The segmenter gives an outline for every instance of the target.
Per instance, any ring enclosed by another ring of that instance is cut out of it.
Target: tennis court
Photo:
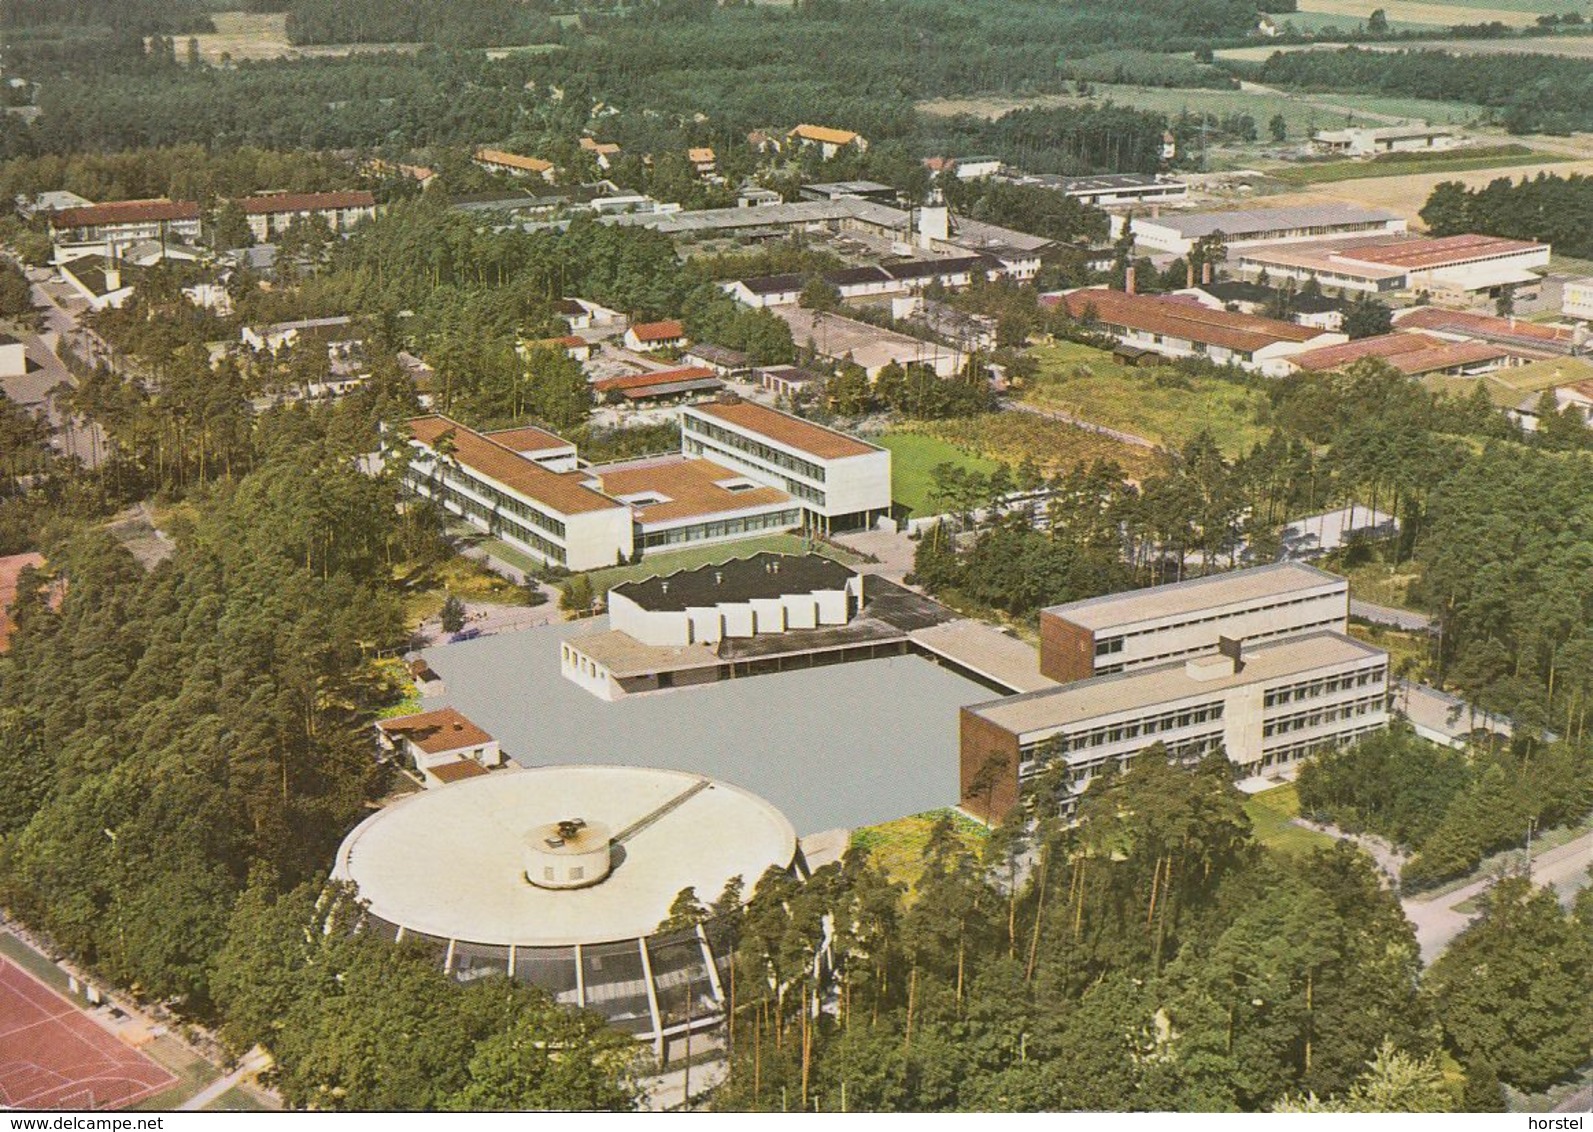
[[[174,1084],[177,1078],[107,1032],[71,1002],[7,959],[0,958],[0,1104],[13,1108],[95,1110],[124,1108]]]

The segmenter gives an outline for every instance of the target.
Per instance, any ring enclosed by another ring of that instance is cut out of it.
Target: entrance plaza
[[[560,675],[561,640],[605,628],[606,618],[553,625],[425,650],[425,658],[444,680],[448,695],[425,701],[428,709],[451,704],[498,739],[505,753],[525,767],[572,763],[644,766],[691,771],[750,790],[786,814],[800,836],[836,828],[855,828],[958,803],[959,708],[991,699],[990,689],[914,655],[899,655],[728,680],[703,686],[628,696],[612,703],[597,698]]]

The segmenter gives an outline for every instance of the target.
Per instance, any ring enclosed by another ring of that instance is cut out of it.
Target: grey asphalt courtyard
[[[564,637],[606,629],[606,617],[593,621],[557,624],[426,649],[424,655],[445,682],[446,694],[426,700],[426,709],[452,704],[496,737],[510,756],[525,766],[571,763],[650,766],[693,771],[748,789],[779,807],[802,835],[838,828],[854,828],[955,804],[958,799],[958,707],[995,698],[989,690],[915,656],[893,657],[748,678],[629,697],[612,703],[594,697],[559,675],[559,641]]]

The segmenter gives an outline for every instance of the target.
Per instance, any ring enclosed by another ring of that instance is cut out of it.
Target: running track
[[[130,1106],[176,1083],[176,1077],[106,1031],[71,1002],[7,959],[0,958],[0,1105],[26,1109],[116,1109]]]

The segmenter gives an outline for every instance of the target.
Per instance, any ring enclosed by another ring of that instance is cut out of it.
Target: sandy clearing
[[[218,12],[211,15],[217,31],[195,35],[201,57],[207,63],[218,63],[224,53],[235,61],[306,57],[338,57],[356,53],[391,51],[413,52],[422,45],[410,43],[332,45],[299,47],[289,43],[285,33],[285,13]],[[185,41],[179,37],[177,58],[185,59]]]

